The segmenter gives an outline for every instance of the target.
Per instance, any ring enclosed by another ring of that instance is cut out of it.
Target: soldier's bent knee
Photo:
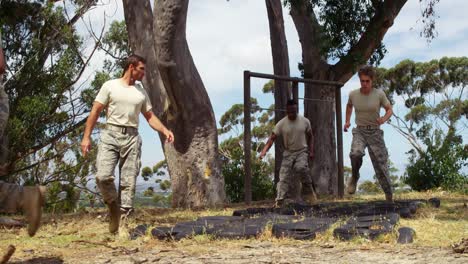
[[[364,153],[360,152],[350,152],[349,156],[350,156],[351,159],[361,159],[364,155]]]

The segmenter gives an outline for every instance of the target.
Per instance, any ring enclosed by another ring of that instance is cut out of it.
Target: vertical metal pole
[[[250,204],[252,199],[251,186],[251,125],[251,103],[250,98],[251,94],[250,79],[250,71],[244,71],[244,151],[245,161],[244,165],[245,170],[244,183],[244,198],[246,204]]]
[[[338,197],[343,199],[344,193],[344,172],[343,165],[344,167],[343,160],[343,139],[342,128],[343,130],[342,122],[342,118],[341,95],[341,86],[337,86],[335,92],[336,119],[337,139],[337,143],[338,165]]]
[[[292,92],[293,98],[292,98],[297,105],[298,103],[298,82],[294,81],[293,80],[292,87]]]

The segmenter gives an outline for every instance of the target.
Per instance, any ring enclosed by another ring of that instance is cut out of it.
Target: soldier
[[[16,213],[22,210],[28,223],[27,231],[30,236],[34,236],[40,225],[42,210],[42,206],[44,205],[46,189],[42,186],[21,186],[0,181],[0,213]],[[9,105],[8,96],[4,90],[3,83],[3,76],[6,66],[2,45],[1,32],[0,33],[0,180],[8,171],[7,159],[8,149],[6,135],[5,131],[9,115]]]
[[[386,200],[391,202],[393,199],[391,184],[388,171],[388,153],[385,145],[383,133],[379,126],[383,124],[390,118],[393,113],[391,104],[382,90],[374,89],[372,85],[375,73],[373,68],[369,66],[364,66],[358,72],[361,88],[350,92],[346,110],[346,119],[344,127],[345,133],[350,126],[350,120],[354,106],[356,110],[356,116],[355,120],[357,127],[352,129],[353,136],[350,154],[352,170],[352,175],[348,181],[346,190],[348,194],[354,194],[356,190],[357,182],[359,178],[359,170],[361,166],[365,148],[367,147],[378,180],[385,194]],[[383,107],[386,111],[384,116],[380,118],[380,107]]]
[[[276,207],[283,205],[286,198],[297,197],[297,194],[291,194],[291,191],[296,184],[294,181],[294,175],[301,177],[302,191],[302,195],[304,200],[310,203],[314,203],[317,199],[314,188],[309,167],[309,158],[313,161],[314,155],[313,134],[309,120],[302,116],[297,114],[298,108],[294,100],[287,101],[287,116],[280,120],[276,125],[273,132],[267,142],[260,155],[261,160],[273,144],[278,135],[282,135],[283,139],[284,147],[283,157],[280,172],[280,178],[277,187]]]
[[[124,70],[124,74],[121,78],[108,81],[102,86],[94,102],[93,107],[87,121],[81,146],[84,157],[91,147],[91,133],[102,110],[106,107],[106,126],[101,132],[96,164],[97,168],[96,181],[105,202],[109,209],[110,219],[109,230],[112,234],[118,231],[121,213],[127,215],[133,211],[133,201],[135,193],[135,187],[141,164],[140,158],[142,141],[138,133],[140,111],[153,129],[162,133],[166,138],[166,142],[173,142],[174,136],[151,111],[152,107],[148,96],[140,81],[144,78],[145,68],[145,59],[137,55],[132,55],[127,58]],[[119,205],[118,196],[114,183],[114,169],[119,162],[120,175],[121,205]]]

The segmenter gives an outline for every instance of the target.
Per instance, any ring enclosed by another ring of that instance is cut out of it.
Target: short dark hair
[[[292,106],[296,105],[297,107],[297,104],[295,100],[291,99],[290,98],[287,102],[287,106]]]
[[[131,55],[127,57],[124,61],[123,66],[123,72],[125,73],[131,65],[137,66],[139,62],[146,63],[146,61],[143,57],[136,54],[131,54]]]
[[[365,65],[359,69],[358,74],[359,77],[363,75],[369,76],[371,80],[373,80],[375,75],[375,71],[373,67],[368,65]]]

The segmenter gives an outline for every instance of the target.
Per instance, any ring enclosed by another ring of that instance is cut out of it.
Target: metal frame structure
[[[284,76],[244,71],[244,120],[251,120],[251,88],[250,81],[251,77],[292,82],[292,90],[293,100],[298,104],[298,82],[333,86],[335,87],[336,124],[337,136],[338,181],[338,194],[339,198],[343,198],[344,192],[343,159],[343,148],[342,125],[341,93],[341,89],[344,84],[340,82],[315,80]],[[252,200],[252,189],[251,182],[252,178],[251,167],[251,122],[244,122],[244,147],[245,161],[244,196],[245,204],[249,204]]]

